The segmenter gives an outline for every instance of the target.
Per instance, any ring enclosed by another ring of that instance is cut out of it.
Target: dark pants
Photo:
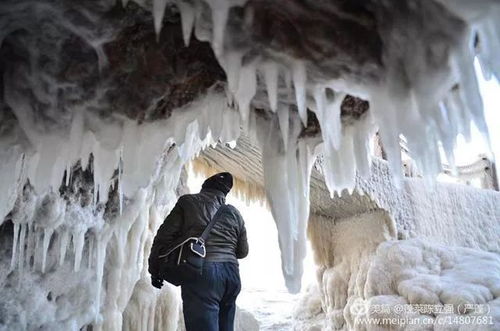
[[[233,331],[236,306],[235,302],[241,288],[238,265],[231,262],[205,262],[203,269],[203,275],[197,281],[181,286],[182,293],[184,320],[187,331]]]

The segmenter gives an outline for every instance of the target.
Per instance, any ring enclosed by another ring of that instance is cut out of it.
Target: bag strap
[[[217,217],[221,212],[222,211],[225,204],[222,204],[218,209],[207,226],[202,233],[199,238],[202,242],[203,243],[207,240],[208,236],[210,233],[217,219]]]

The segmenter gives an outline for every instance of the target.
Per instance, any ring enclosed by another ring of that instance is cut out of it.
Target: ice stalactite
[[[250,103],[256,92],[257,85],[256,74],[256,69],[254,64],[248,64],[240,68],[239,77],[238,89],[235,95],[240,113],[242,119],[243,125],[248,127],[249,116],[250,112]]]
[[[31,130],[32,137],[36,137],[35,153],[29,154],[20,149],[21,156],[44,166],[42,171],[27,172],[26,177],[19,175],[16,181],[29,180],[33,185],[25,184],[23,189],[11,193],[17,197],[11,214],[14,229],[10,257],[10,269],[20,281],[32,279],[34,271],[42,271],[37,286],[52,290],[52,282],[67,278],[68,294],[60,294],[60,303],[67,296],[78,298],[75,302],[66,304],[60,316],[37,320],[27,319],[11,327],[34,328],[55,323],[55,329],[66,329],[70,324],[80,328],[91,323],[96,329],[122,330],[122,317],[136,283],[147,268],[147,256],[152,236],[176,198],[175,191],[183,164],[199,153],[200,149],[219,140],[227,142],[236,140],[239,134],[239,114],[229,107],[221,91],[215,90],[173,114],[168,121],[138,124],[126,119],[118,118],[101,121],[90,112],[75,113],[70,131],[44,134],[32,126],[30,108],[18,109],[24,117],[23,130]],[[33,316],[43,313],[43,309],[33,305]],[[36,177],[41,174],[52,176],[50,180],[40,180]],[[51,166],[46,157],[53,155],[57,161]],[[19,105],[12,94],[11,106]],[[52,146],[57,136],[61,136],[60,142]],[[36,150],[40,145],[47,156]],[[52,148],[64,152],[58,155]],[[77,163],[67,169],[74,159]],[[150,305],[149,310],[155,312],[155,307]],[[18,297],[7,293],[5,297]]]
[[[14,224],[14,240],[18,246],[13,245],[11,268],[15,268],[17,266],[21,274],[24,269],[25,255],[26,239],[27,229],[35,214],[37,199],[30,191],[30,187],[25,187],[15,204],[12,214],[12,221]],[[30,251],[30,241],[28,237],[28,251]]]
[[[278,67],[275,63],[267,63],[263,64],[262,69],[264,73],[265,80],[270,108],[273,112],[277,112],[278,96],[278,73],[279,75]]]
[[[18,180],[21,176],[21,172],[23,167],[23,157],[19,150],[20,146],[16,145],[12,146],[9,141],[2,141],[0,143],[0,158],[2,161],[0,164],[0,173],[5,174],[6,175],[0,177],[0,186],[5,193],[0,195],[0,225],[8,212],[13,208],[15,201],[16,191],[18,191],[20,184]]]
[[[271,122],[261,126],[267,128],[258,130],[258,135],[263,151],[263,159],[264,177],[266,185],[266,192],[278,230],[279,243],[282,254],[282,268],[287,287],[291,292],[296,293],[300,290],[302,273],[302,264],[298,261],[302,261],[306,254],[305,239],[306,227],[309,215],[309,185],[310,175],[315,159],[314,148],[316,143],[305,140],[297,141],[300,130],[300,122],[286,119],[290,129],[288,136],[284,137],[288,142],[289,147],[285,150],[285,143],[278,129],[278,120],[277,115]]]
[[[277,112],[280,131],[282,135],[283,146],[285,151],[288,149],[289,139],[290,118],[289,110],[284,106],[278,108]]]
[[[159,37],[161,31],[162,23],[166,6],[167,4],[167,0],[154,0],[153,3],[153,8],[154,26],[158,41]]]
[[[340,103],[342,94],[349,93],[366,98],[370,103],[371,123],[379,129],[394,175],[400,178],[399,136],[403,134],[414,151],[421,169],[432,179],[440,169],[438,145],[440,141],[451,159],[456,136],[461,133],[468,136],[470,122],[473,121],[487,137],[487,132],[482,113],[482,106],[474,76],[473,63],[474,49],[470,46],[474,39],[473,31],[477,31],[480,41],[478,57],[482,60],[483,68],[487,71],[487,66],[497,67],[492,55],[497,50],[498,40],[494,24],[499,5],[489,0],[484,0],[477,4],[466,4],[460,1],[440,1],[454,14],[459,16],[463,21],[458,20],[450,15],[443,19],[440,33],[447,36],[447,42],[436,40],[430,43],[412,23],[402,28],[398,16],[387,18],[393,9],[390,4],[379,4],[373,12],[381,22],[381,37],[386,45],[382,60],[387,69],[376,82],[353,80],[348,77],[328,78],[307,77],[314,64],[303,60],[282,56],[284,75],[290,77],[295,91],[295,104],[303,124],[307,125],[308,98],[318,99],[317,85],[338,95]],[[213,35],[204,39],[211,41],[215,52],[228,77],[229,89],[237,100],[244,123],[255,95],[254,68],[263,68],[270,109],[276,111],[278,102],[289,102],[285,99],[277,100],[277,66],[263,54],[256,62],[242,64],[242,58],[253,51],[238,48],[231,35],[234,28],[225,27],[229,4],[225,1],[207,1],[212,15],[212,22],[202,22],[202,14],[198,15],[197,23],[201,35]],[[328,140],[324,147],[324,153],[335,162],[335,153],[328,151],[332,147],[337,151],[341,146],[341,124],[337,122],[339,107],[334,106],[322,112],[327,121],[332,117],[334,122],[321,121],[323,138]],[[330,173],[330,190],[341,190],[352,185],[355,172],[339,176],[340,180],[336,184]],[[406,50],[399,46],[400,39],[412,38]],[[451,96],[458,93],[459,103],[447,101]],[[201,0],[195,2],[199,11],[204,9]],[[422,15],[416,8],[403,10],[414,11],[413,15]],[[425,33],[432,33],[437,27],[429,26]],[[365,157],[356,152],[356,159],[361,162]],[[422,143],[421,135],[429,137],[428,143]],[[448,124],[456,130],[440,130]],[[230,41],[223,46],[221,35]],[[360,164],[366,174],[366,161]],[[428,8],[438,7],[434,1]],[[358,141],[355,146],[367,145]],[[242,6],[235,2],[230,6]],[[245,24],[244,29],[252,28]],[[214,19],[217,15],[223,19]]]
[[[194,1],[197,13],[195,25],[197,38],[211,42],[215,53],[227,76],[229,92],[238,105],[245,128],[250,130],[254,103],[261,107],[261,82],[266,85],[269,110],[277,112],[285,150],[297,151],[297,141],[289,141],[288,122],[297,115],[307,127],[307,110],[314,111],[319,121],[323,143],[318,149],[326,182],[331,195],[344,189],[354,191],[356,174],[368,175],[371,164],[368,145],[372,134],[378,130],[386,151],[393,175],[401,180],[400,136],[404,137],[418,166],[430,181],[441,171],[440,147],[444,148],[449,160],[453,161],[453,152],[458,134],[470,136],[470,126],[473,122],[484,135],[488,136],[473,66],[474,55],[478,56],[486,73],[498,74],[498,66],[493,54],[500,53],[497,18],[500,10],[497,3],[487,0],[472,4],[461,1],[432,1],[415,8],[405,5],[400,8],[386,2],[376,2],[372,11],[379,28],[379,36],[384,47],[380,55],[381,69],[374,79],[349,75],[328,77],[327,73],[317,74],[323,69],[311,59],[295,57],[285,50],[281,52],[274,47],[254,48],[242,41],[244,34],[241,30],[258,29],[255,18],[251,20],[253,6],[247,3],[244,8],[245,14],[240,27],[236,27],[228,15],[229,4],[225,1]],[[341,104],[347,94],[358,96],[370,102],[369,112],[353,123],[341,119]],[[275,214],[285,237],[293,237],[297,221],[292,216]],[[427,12],[444,10],[440,3],[448,10],[438,22],[421,27],[418,23]],[[284,245],[284,269],[291,270],[286,257],[293,253]],[[294,98],[289,98],[289,93],[280,93],[280,87],[295,92]],[[189,10],[180,7],[183,20]],[[419,18],[408,24],[406,16]],[[480,43],[474,48],[475,32]],[[210,13],[211,22],[204,19]],[[235,2],[231,6],[244,6]],[[282,191],[283,196],[291,193]],[[209,6],[210,12],[204,13]]]
[[[59,266],[63,265],[65,261],[67,248],[69,243],[69,235],[68,231],[64,231],[59,232]]]
[[[186,47],[188,47],[190,42],[191,35],[193,30],[195,18],[195,10],[193,6],[185,1],[180,0],[176,2],[180,12],[183,36],[184,42]]]
[[[20,226],[18,223],[14,223],[13,232],[13,236],[12,253],[10,266],[10,270],[12,270],[14,269],[17,258],[17,250],[20,233]]]
[[[216,55],[220,55],[223,53],[224,45],[224,34],[230,6],[230,1],[224,0],[207,0],[207,3],[210,5],[212,14],[212,47]]]
[[[490,79],[492,75],[500,78],[500,63],[496,59],[500,51],[500,33],[498,16],[500,15],[500,10],[497,3],[492,0],[483,0],[471,2],[456,0],[447,1],[439,0],[439,2],[460,17],[472,25],[472,32],[477,34],[478,39],[473,41],[478,45],[474,45],[477,49],[477,56],[481,64],[481,68],[486,79]]]
[[[292,69],[292,76],[296,97],[296,102],[299,114],[300,117],[304,126],[307,126],[307,119],[306,96],[307,93],[306,88],[306,79],[307,81],[305,64],[299,61],[294,61]]]
[[[228,88],[231,93],[234,94],[238,93],[240,79],[240,75],[242,58],[242,54],[239,52],[227,52],[224,57],[224,61],[221,62],[221,64],[225,69],[227,77]]]

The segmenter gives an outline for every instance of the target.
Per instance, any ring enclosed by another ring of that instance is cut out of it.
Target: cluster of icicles
[[[11,263],[11,270],[17,267],[20,273],[24,273],[24,267],[40,270],[43,274],[46,268],[47,254],[54,231],[59,231],[59,259],[58,263],[61,267],[65,261],[67,249],[71,239],[75,257],[73,271],[78,272],[81,264],[85,235],[90,228],[97,236],[101,230],[104,224],[101,213],[95,216],[91,207],[80,207],[79,203],[69,204],[55,193],[50,193],[44,196],[42,201],[37,201],[36,194],[28,193],[21,198],[12,217],[14,228],[14,236]],[[93,262],[93,254],[94,242],[89,241],[90,249],[88,264],[90,267]]]
[[[394,27],[392,32],[382,36],[385,47],[396,48],[384,50],[387,55],[384,59],[386,70],[380,81],[363,83],[351,81],[347,78],[318,81],[308,76],[307,62],[282,56],[279,61],[262,57],[247,63],[242,62],[246,53],[231,48],[231,36],[225,36],[230,7],[243,6],[246,1],[214,0],[179,1],[175,2],[180,11],[184,41],[188,46],[193,32],[199,40],[210,42],[217,59],[226,72],[229,95],[239,110],[243,127],[251,131],[251,107],[260,82],[265,83],[268,99],[267,108],[277,115],[278,125],[270,128],[281,131],[282,144],[274,142],[281,139],[276,133],[261,132],[256,135],[262,147],[266,190],[279,231],[283,260],[283,270],[288,288],[293,291],[300,289],[301,262],[305,254],[304,242],[309,209],[309,176],[317,155],[323,155],[321,166],[330,193],[354,190],[356,175],[366,176],[370,169],[370,140],[378,129],[393,175],[397,178],[401,176],[401,159],[400,136],[404,136],[418,169],[432,181],[442,169],[440,149],[444,150],[450,163],[454,166],[454,152],[457,136],[461,134],[470,139],[471,123],[475,125],[488,141],[488,132],[483,113],[483,107],[474,65],[476,55],[487,79],[493,75],[500,77],[500,63],[497,59],[500,52],[500,6],[489,0],[483,0],[472,3],[450,0],[438,0],[452,13],[468,24],[467,29],[454,31],[453,25],[440,27],[456,37],[445,45],[422,38],[417,26],[401,28],[404,37],[416,36],[408,41],[416,52],[405,52],[398,49],[399,27]],[[354,124],[342,126],[340,106],[347,92],[369,101],[371,110]],[[321,126],[322,145],[298,139],[300,124],[291,116],[295,109],[303,125],[307,126],[307,109],[314,112]],[[153,14],[156,33],[160,34],[166,0],[153,0]],[[427,59],[426,52],[442,52],[447,49],[446,61],[436,66]],[[211,26],[204,20],[202,1],[211,9]],[[402,81],[402,75],[395,70],[402,61],[409,76],[407,81]],[[476,36],[481,42],[479,53],[472,43]],[[295,93],[295,101],[290,105],[289,93]],[[379,6],[390,6],[387,2]]]
[[[473,63],[476,54],[486,79],[500,75],[500,63],[497,59],[500,52],[500,7],[491,0],[483,0],[472,3],[452,0],[439,0],[446,8],[469,24],[469,29],[455,32],[458,42],[450,41],[447,46],[451,51],[443,65],[437,68],[426,62],[425,51],[443,51],[437,43],[434,50],[431,41],[420,38],[407,41],[415,43],[413,47],[421,52],[405,54],[403,60],[409,75],[413,75],[407,88],[400,88],[408,82],[400,81],[402,76],[389,68],[396,67],[401,57],[387,58],[384,64],[388,69],[381,82],[350,82],[345,78],[328,81],[315,81],[307,77],[306,62],[298,59],[282,59],[279,63],[271,59],[263,59],[243,64],[244,52],[231,49],[225,37],[229,8],[244,5],[246,1],[214,0],[198,0],[190,2],[180,0],[176,2],[180,11],[184,41],[188,46],[193,30],[198,39],[211,42],[212,48],[227,75],[228,89],[240,112],[243,125],[248,122],[252,100],[256,93],[258,82],[264,82],[267,89],[269,109],[279,115],[281,124],[286,122],[290,111],[288,91],[280,91],[280,85],[295,92],[295,105],[302,123],[307,126],[307,109],[314,111],[320,123],[324,145],[321,152],[325,157],[323,168],[329,192],[353,189],[356,171],[363,176],[369,172],[368,142],[374,131],[379,130],[394,176],[401,176],[400,135],[404,136],[420,170],[429,178],[434,178],[441,170],[439,147],[443,148],[450,163],[454,162],[453,154],[457,135],[462,134],[469,139],[471,122],[475,123],[481,133],[488,139],[487,127],[484,121],[482,104]],[[359,127],[341,128],[340,105],[347,92],[370,101],[370,111]],[[159,35],[167,0],[154,0],[153,5],[154,26]],[[212,27],[207,29],[207,22],[202,20],[204,7],[201,2],[208,4],[211,10]],[[392,35],[383,36],[389,48],[393,39],[402,38],[395,30]],[[481,48],[478,53],[472,44],[476,34],[481,42]],[[285,143],[288,132],[286,125],[281,127]],[[409,31],[410,35],[419,35],[419,31]],[[394,50],[386,50],[389,55]]]
[[[20,106],[23,101],[22,95],[9,90],[7,98],[21,125],[16,128],[31,135],[28,147],[25,140],[0,141],[1,179],[9,198],[3,200],[0,209],[6,215],[9,211],[14,230],[9,272],[15,272],[19,281],[31,278],[31,273],[45,279],[57,279],[65,276],[82,280],[78,294],[74,290],[62,295],[77,295],[85,304],[60,308],[65,311],[71,310],[79,330],[86,322],[107,329],[121,329],[121,317],[136,283],[142,275],[154,231],[161,223],[167,211],[175,203],[177,187],[182,166],[210,144],[235,142],[239,133],[239,114],[229,107],[223,94],[212,90],[196,101],[174,112],[168,120],[139,124],[119,117],[104,123],[94,114],[85,110],[75,113],[69,132],[53,132],[52,136],[39,132],[26,109]],[[44,321],[33,321],[28,318],[28,326],[41,326]],[[69,269],[75,274],[74,278],[68,274]],[[89,309],[94,317],[89,320]],[[64,323],[57,326],[64,330]],[[108,206],[113,211],[106,213]]]

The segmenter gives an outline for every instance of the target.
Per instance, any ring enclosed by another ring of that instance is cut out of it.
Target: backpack
[[[206,250],[205,243],[218,217],[223,209],[224,205],[221,205],[203,232],[199,237],[190,237],[186,239],[179,244],[172,248],[166,253],[158,256],[159,262],[159,276],[164,280],[176,286],[182,285],[197,279],[202,275],[203,266],[206,254]]]

